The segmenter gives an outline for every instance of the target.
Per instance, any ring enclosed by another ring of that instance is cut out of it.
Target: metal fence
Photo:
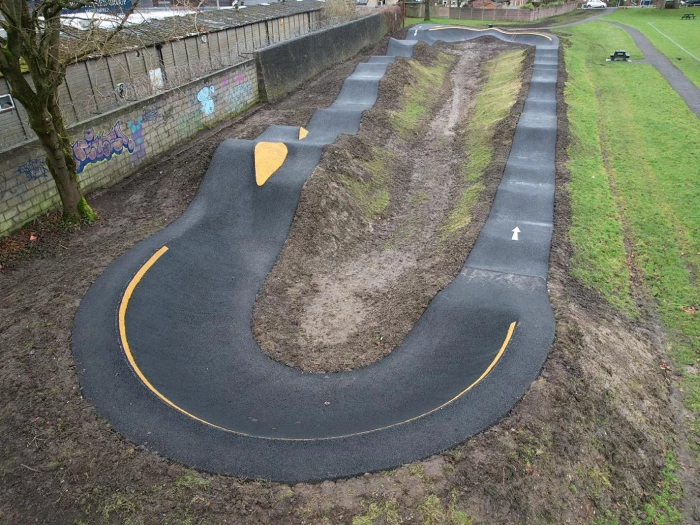
[[[163,44],[80,62],[68,67],[65,82],[59,87],[59,100],[66,125],[70,126],[93,117],[128,105],[152,95],[177,88],[192,81],[249,59],[255,50],[348,21],[358,15],[322,19],[321,11],[310,11],[188,37]],[[14,107],[0,110],[0,152],[37,137],[28,125],[28,119],[23,107],[15,100]],[[10,92],[4,78],[0,77],[0,96]]]

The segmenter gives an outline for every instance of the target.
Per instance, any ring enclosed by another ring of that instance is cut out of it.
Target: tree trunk
[[[46,164],[54,180],[63,205],[63,214],[65,219],[77,219],[84,218],[88,220],[94,220],[94,213],[84,199],[79,187],[76,171],[76,165],[72,152],[69,137],[56,103],[52,100],[47,103],[45,107],[25,107],[32,128],[37,134],[38,138],[46,153]]]
[[[424,21],[429,21],[430,19],[430,0],[425,0],[425,6]]]

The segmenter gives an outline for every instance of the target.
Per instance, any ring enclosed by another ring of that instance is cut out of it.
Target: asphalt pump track
[[[174,460],[211,472],[291,482],[329,479],[395,467],[443,451],[496,423],[512,409],[541,370],[554,337],[554,321],[546,285],[553,219],[555,165],[558,40],[550,35],[425,25],[410,29],[406,41],[390,40],[386,56],[372,57],[347,78],[336,101],[328,108],[317,110],[305,128],[272,125],[255,140],[225,140],[218,148],[196,196],[181,218],[117,258],[87,291],[76,317],[72,340],[83,393],[119,433]],[[537,47],[530,90],[517,126],[510,155],[489,216],[459,275],[433,299],[407,337],[391,354],[368,367],[347,372],[324,374],[305,373],[269,359],[257,345],[251,329],[253,303],[282,248],[291,226],[302,186],[320,160],[323,147],[344,134],[358,133],[362,112],[375,104],[380,79],[396,56],[411,57],[416,42],[459,42],[485,36]]]

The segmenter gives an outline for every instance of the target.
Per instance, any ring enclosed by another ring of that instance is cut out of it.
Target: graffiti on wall
[[[145,121],[142,115],[137,121],[127,121],[132,134],[132,139],[135,145],[135,147],[130,158],[132,167],[134,167],[141,163],[146,154],[146,146],[144,138],[144,132],[143,125]]]
[[[45,179],[49,177],[50,173],[44,158],[34,158],[20,165],[16,171],[17,175],[24,175],[28,181],[40,179]]]
[[[126,151],[133,153],[136,146],[135,142],[124,133],[121,128],[121,121],[118,121],[109,132],[100,135],[96,134],[92,127],[88,127],[84,129],[84,139],[78,140],[72,145],[73,154],[77,164],[77,173],[82,173],[85,167],[90,164],[109,160],[115,155],[119,155]]]
[[[215,107],[215,102],[212,96],[215,92],[214,86],[208,86],[203,88],[198,92],[197,96],[197,100],[200,102],[203,113],[208,116],[214,113]]]
[[[4,202],[15,196],[20,195],[35,185],[30,183],[41,179],[49,179],[50,173],[43,157],[29,160],[19,166],[15,172],[20,177],[0,177],[0,202]]]
[[[150,108],[147,108],[144,110],[140,119],[144,123],[156,123],[162,121],[164,121],[166,117],[160,111],[163,106],[156,105]]]
[[[177,120],[178,128],[178,133],[181,138],[185,138],[197,132],[201,127],[201,112],[199,109],[195,112],[180,116]]]
[[[240,112],[248,106],[251,99],[252,86],[250,82],[245,82],[243,83],[239,83],[229,91],[226,98],[227,102],[227,112],[231,114]]]

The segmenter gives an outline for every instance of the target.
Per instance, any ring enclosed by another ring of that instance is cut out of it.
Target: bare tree
[[[117,34],[122,30],[128,17],[138,4],[137,0],[129,10],[111,23],[109,29],[104,29],[104,19],[96,17],[87,20],[87,29],[79,31],[81,39],[71,38],[72,46],[62,46],[62,28],[61,15],[87,7],[96,7],[100,4],[99,0],[39,0],[31,3],[27,0],[0,0],[0,27],[5,30],[6,36],[0,36],[0,71],[8,82],[11,96],[23,105],[27,113],[30,126],[37,136],[46,153],[46,163],[53,178],[62,202],[64,218],[94,220],[94,213],[83,196],[78,183],[76,168],[69,137],[58,102],[58,88],[64,80],[68,64],[100,51]],[[31,81],[25,77],[25,72],[29,73]]]

